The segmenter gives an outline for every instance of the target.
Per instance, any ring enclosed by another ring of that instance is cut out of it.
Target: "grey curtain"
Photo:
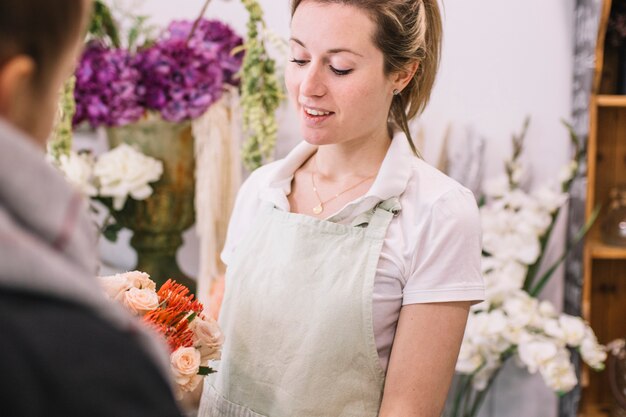
[[[575,21],[573,92],[573,101],[571,121],[577,134],[586,146],[589,127],[589,103],[595,64],[595,51],[600,13],[602,6],[602,0],[576,0]],[[572,251],[566,262],[565,268],[564,305],[564,311],[569,314],[580,315],[581,311],[583,272],[582,264],[583,254],[581,244]],[[574,182],[571,193],[568,217],[567,237],[571,240],[585,222],[585,203],[587,182],[585,165],[582,169],[583,175]],[[580,398],[580,387],[578,387],[560,400],[559,417],[577,417]],[[580,360],[576,358],[577,372],[580,378]]]

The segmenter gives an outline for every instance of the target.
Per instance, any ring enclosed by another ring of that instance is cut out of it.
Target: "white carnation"
[[[162,162],[143,154],[127,144],[122,144],[99,157],[94,169],[94,173],[100,183],[100,196],[113,198],[113,208],[121,211],[129,195],[136,200],[142,200],[148,198],[152,193],[152,189],[148,184],[158,180],[163,172]]]
[[[90,197],[96,196],[98,192],[93,182],[94,161],[92,156],[86,153],[79,154],[73,151],[68,155],[62,155],[59,157],[58,166],[68,181],[84,195]]]

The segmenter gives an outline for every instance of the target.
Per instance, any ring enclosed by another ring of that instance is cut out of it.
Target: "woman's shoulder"
[[[407,205],[415,209],[418,215],[430,214],[435,208],[439,211],[442,210],[451,214],[455,213],[462,214],[469,214],[473,216],[477,214],[477,205],[475,197],[472,191],[425,161],[421,159],[415,158],[411,165],[411,175],[407,184],[407,187],[402,199],[403,206]]]

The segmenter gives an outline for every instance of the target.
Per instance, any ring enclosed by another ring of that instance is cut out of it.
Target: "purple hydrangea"
[[[113,126],[129,124],[139,119],[147,109],[158,111],[165,120],[175,122],[200,117],[222,94],[222,88],[225,83],[238,85],[235,75],[242,65],[243,52],[231,55],[233,48],[242,44],[242,39],[234,33],[230,27],[221,22],[201,19],[192,37],[188,40],[194,22],[178,21],[171,23],[162,37],[153,44],[140,50],[133,56],[126,50],[110,49],[97,42],[89,44],[82,56],[76,74],[77,80],[75,94],[77,109],[73,120],[75,125],[86,120],[94,127],[102,125]]]
[[[172,38],[166,38],[158,41],[152,46],[137,53],[134,63],[141,74],[139,90],[142,95],[147,108],[159,111],[164,120],[175,122],[196,118],[203,114],[211,104],[218,100],[222,96],[223,73],[215,50],[193,47],[187,44],[186,39]]]
[[[232,53],[233,49],[242,45],[243,39],[234,32],[229,26],[218,20],[213,20],[201,19],[198,23],[193,35],[189,42],[189,47],[207,49],[216,55],[224,74],[224,82],[236,86],[238,85],[238,81],[235,76],[242,64],[244,52],[241,51],[234,55]],[[167,32],[169,37],[173,39],[187,39],[193,26],[193,22],[187,21],[174,21],[169,26]]]
[[[76,83],[74,95],[76,102],[76,112],[73,119],[74,126],[86,120],[93,127],[104,125],[109,126],[117,126],[131,123],[139,119],[144,114],[137,88],[141,74],[132,65],[132,57],[127,51],[118,49],[110,49],[97,42],[91,42],[86,48],[82,55],[76,71]]]

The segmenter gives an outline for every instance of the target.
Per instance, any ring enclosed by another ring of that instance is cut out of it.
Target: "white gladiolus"
[[[503,195],[509,191],[509,182],[506,176],[503,175],[498,177],[492,178],[485,181],[482,187],[483,191],[487,196],[492,197],[499,197]]]
[[[484,358],[480,353],[477,347],[470,342],[466,340],[462,345],[460,350],[458,359],[455,367],[456,371],[465,374],[470,374],[477,370],[484,362]]]
[[[495,372],[499,369],[502,364],[499,360],[491,359],[483,365],[480,369],[474,376],[472,380],[472,387],[478,391],[482,391],[486,389],[489,381]]]
[[[564,183],[568,181],[573,178],[574,174],[575,175],[578,168],[578,163],[575,161],[569,161],[571,162],[567,165],[561,168],[558,177],[559,182]]]
[[[571,316],[563,314],[559,318],[559,322],[560,326],[564,333],[564,340],[569,346],[574,347],[579,346],[582,342],[585,336],[586,329],[586,325],[582,319],[578,317]]]
[[[554,213],[567,202],[567,196],[560,189],[544,186],[528,194],[518,186],[523,176],[523,170],[517,161],[511,161],[508,166],[512,171],[513,189],[505,175],[485,182],[484,190],[489,202],[480,208],[484,255],[482,261],[481,269],[486,285],[486,301],[472,306],[455,371],[472,376],[472,388],[481,391],[487,388],[492,377],[506,359],[512,356],[519,366],[527,368],[530,373],[540,372],[547,386],[556,391],[565,393],[578,383],[567,348],[578,348],[583,360],[595,369],[602,369],[607,355],[605,347],[599,344],[592,330],[581,318],[559,313],[549,301],[540,301],[523,289],[525,281],[528,277],[529,269],[542,255],[541,241],[552,224]],[[573,161],[564,170],[560,183],[571,179],[578,167]]]
[[[555,391],[563,393],[567,392],[574,388],[577,383],[577,379],[574,368],[569,359],[569,355],[566,351],[550,361],[548,361],[540,368],[540,372],[547,386]]]
[[[596,370],[600,370],[604,369],[604,363],[607,357],[607,353],[606,348],[599,344],[598,343],[596,338],[590,328],[588,328],[585,337],[580,346],[579,351],[582,357],[583,361]]]
[[[159,179],[163,172],[162,162],[143,154],[127,144],[121,144],[114,149],[100,156],[95,166],[94,173],[100,183],[100,196],[113,198],[113,208],[121,211],[129,195],[136,200],[142,200],[147,198],[151,195],[153,190],[148,184]]]
[[[561,327],[558,319],[553,318],[545,320],[543,328],[545,334],[559,341],[564,345],[567,344],[565,332]]]
[[[553,213],[567,201],[567,194],[557,192],[550,188],[545,186],[539,188],[533,192],[533,196],[540,206],[549,213]]]
[[[518,346],[518,352],[519,358],[523,364],[527,367],[528,371],[532,374],[536,373],[539,368],[554,360],[558,352],[557,346],[551,340],[544,340],[537,339],[522,343]]]

